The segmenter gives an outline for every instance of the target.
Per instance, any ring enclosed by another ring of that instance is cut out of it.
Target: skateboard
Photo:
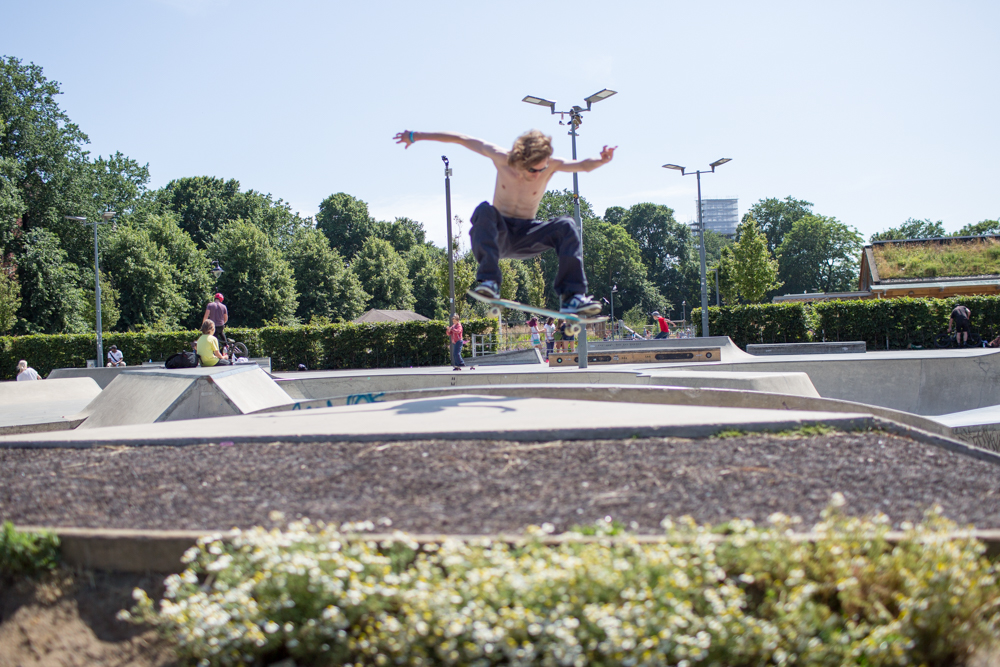
[[[472,290],[468,290],[467,295],[490,306],[490,316],[498,318],[503,308],[511,309],[533,314],[565,320],[571,323],[568,328],[570,334],[576,336],[582,331],[582,325],[603,322],[610,319],[606,316],[587,317],[523,304],[518,302],[502,299],[493,299],[480,294]]]

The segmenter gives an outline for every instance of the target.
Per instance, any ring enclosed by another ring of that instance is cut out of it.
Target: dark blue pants
[[[573,217],[561,216],[548,221],[529,220],[506,218],[488,202],[483,202],[476,209],[471,218],[472,226],[470,233],[473,254],[479,265],[477,276],[478,281],[491,280],[500,284],[502,280],[499,260],[503,258],[516,259],[530,259],[549,249],[555,249],[558,257],[558,269],[554,284],[555,291],[561,295],[586,294],[587,284],[583,266],[582,242]]]
[[[451,344],[451,353],[453,366],[458,367],[465,366],[465,364],[461,353],[464,341],[460,340]]]

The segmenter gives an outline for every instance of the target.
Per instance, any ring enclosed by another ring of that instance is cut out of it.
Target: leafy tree
[[[300,228],[295,234],[285,255],[291,266],[295,280],[295,287],[299,297],[296,315],[301,321],[310,321],[314,318],[326,318],[330,321],[350,321],[362,314],[369,295],[365,293],[358,278],[346,265],[337,250],[331,248],[328,239],[318,230],[310,228]]]
[[[217,282],[217,290],[225,294],[229,317],[228,326],[259,327],[269,324],[288,325],[296,323],[295,313],[298,305],[294,276],[291,267],[261,229],[252,223],[237,219],[222,226],[206,249],[207,256],[220,259],[226,269]]]
[[[21,304],[20,289],[15,268],[0,262],[0,334],[4,334],[13,328],[17,320],[17,312]]]
[[[568,189],[560,191],[549,190],[544,193],[536,216],[537,220],[547,220],[561,216],[574,217],[574,196],[572,191]],[[581,220],[586,222],[595,221],[599,219],[588,201],[584,197],[580,197]]]
[[[352,263],[352,269],[360,280],[364,290],[371,295],[367,307],[374,309],[387,309],[410,310],[415,305],[409,278],[406,263],[387,241],[376,237],[368,237]]]
[[[172,281],[184,304],[180,316],[180,325],[188,329],[198,329],[202,320],[205,306],[214,292],[214,278],[210,272],[209,261],[204,251],[198,248],[193,239],[180,228],[173,214],[148,216],[138,225],[149,234],[149,239],[163,250],[169,263]]]
[[[102,269],[107,271],[110,277],[110,283],[118,290],[121,326],[127,330],[177,330],[188,309],[183,296],[174,280],[174,268],[165,249],[155,242],[148,231],[133,224],[127,224],[120,227],[108,239],[102,258]],[[105,305],[102,294],[102,311]]]
[[[970,223],[955,233],[954,236],[974,236],[994,234],[1000,234],[1000,220],[991,220],[987,219],[976,223]]]
[[[606,222],[613,224],[622,224],[626,215],[628,210],[623,207],[617,206],[607,208],[603,220]]]
[[[404,256],[414,298],[414,311],[432,319],[446,319],[448,310],[447,303],[447,282],[443,293],[438,278],[440,264],[444,263],[447,273],[447,260],[445,251],[428,244],[414,245]]]
[[[738,228],[737,241],[734,245],[724,250],[722,255],[724,264],[729,261],[728,252],[732,253],[731,270],[727,275],[732,275],[733,288],[727,300],[741,299],[749,303],[761,303],[770,291],[778,288],[782,284],[777,280],[778,264],[772,257],[767,245],[767,240],[758,227],[755,219],[750,215],[746,215]]]
[[[275,247],[283,247],[290,239],[297,228],[306,224],[282,199],[274,200],[270,194],[265,195],[252,190],[241,192],[239,181],[204,176],[175,179],[155,194],[156,202],[166,210],[178,214],[180,227],[194,239],[198,246],[204,248],[213,243],[215,236],[222,227],[228,223],[240,220],[258,227]]]
[[[0,159],[16,162],[17,169],[7,187],[17,192],[22,201],[23,225],[26,231],[47,226],[56,221],[69,209],[68,193],[74,172],[73,165],[85,161],[83,146],[89,139],[58,106],[54,98],[61,93],[59,83],[45,79],[42,68],[34,64],[24,65],[17,57],[0,58],[0,118],[6,130],[0,135]],[[34,289],[33,280],[22,280],[22,285],[30,294]],[[47,302],[46,296],[30,296],[29,300]],[[85,214],[73,210],[73,214]]]
[[[19,166],[15,159],[0,155],[0,258],[10,252],[10,248],[15,236],[20,230],[19,217],[26,207],[17,184],[19,180]],[[5,120],[0,116],[0,143],[2,143],[6,128]]]
[[[350,260],[360,251],[367,238],[375,232],[376,228],[375,222],[370,217],[366,203],[345,193],[336,193],[326,198],[320,205],[316,221],[317,228],[325,234],[330,241],[331,246],[338,249],[344,257]]]
[[[121,313],[119,306],[119,295],[117,290],[108,278],[107,274],[102,269],[101,274],[101,331],[106,332],[114,330],[120,319]],[[91,273],[89,281],[84,287],[85,302],[84,317],[88,325],[89,330],[96,331],[96,291]]]
[[[613,287],[617,286],[615,306],[616,314],[638,305],[648,310],[669,310],[670,304],[646,277],[646,270],[639,245],[626,230],[624,226],[594,220],[584,226],[584,253],[588,274],[589,289],[595,298],[611,300]]]
[[[392,223],[383,222],[373,223],[373,228],[377,236],[389,242],[399,254],[404,255],[414,248],[426,244],[426,234],[422,223],[406,218],[396,218]]]
[[[857,230],[842,223],[831,217],[810,215],[798,220],[786,235],[778,250],[779,276],[789,293],[802,293],[810,291],[836,292],[849,290],[857,278],[858,262],[863,240]]]
[[[26,250],[19,262],[20,279],[22,290],[22,301],[18,315],[28,333],[78,333],[87,331],[87,325],[84,317],[85,303],[80,272],[77,266],[68,261],[66,253],[55,234],[45,229],[34,229],[24,235]]]
[[[647,269],[647,278],[669,302],[678,302],[684,298],[686,278],[695,268],[690,251],[691,236],[689,228],[673,219],[673,210],[665,206],[648,203],[642,203],[631,206],[624,216],[621,224],[638,244],[643,262]]]
[[[789,196],[782,200],[775,198],[762,199],[752,206],[743,216],[743,223],[750,217],[754,219],[766,238],[768,251],[773,255],[781,243],[785,235],[796,221],[812,213],[812,203],[802,200],[798,200]]]
[[[898,227],[887,229],[871,236],[870,242],[893,240],[919,239],[930,238],[939,238],[947,236],[942,221],[933,222],[928,219],[921,220],[910,218]]]
[[[467,290],[473,286],[477,269],[477,264],[470,251],[461,256],[456,256],[454,263],[455,311],[461,318],[465,318],[483,303],[475,301],[466,295]],[[439,292],[444,295],[449,294],[449,279],[447,258],[438,263],[437,272],[437,279]],[[458,244],[456,239],[454,244],[457,251]],[[486,312],[483,307],[482,313]],[[447,304],[444,309],[447,311]]]

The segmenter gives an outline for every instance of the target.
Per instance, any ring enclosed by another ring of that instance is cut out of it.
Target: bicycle
[[[226,355],[227,355],[231,363],[237,363],[239,359],[249,359],[249,355],[248,348],[242,343],[230,338],[229,337],[222,347],[221,351]]]
[[[935,347],[942,349],[951,349],[963,347],[982,347],[982,340],[980,335],[975,331],[970,331],[965,345],[958,345],[958,332],[956,331],[953,333],[946,332],[939,335],[935,338],[934,343]]]

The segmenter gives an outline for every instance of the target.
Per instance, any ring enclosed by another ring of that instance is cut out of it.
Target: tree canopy
[[[770,253],[774,254],[785,236],[796,221],[812,213],[813,203],[788,196],[784,199],[770,198],[760,200],[752,206],[743,216],[743,222],[749,217],[754,218],[758,227],[766,237],[767,247]]]
[[[857,281],[860,252],[863,246],[863,240],[857,230],[831,217],[816,215],[808,215],[795,222],[778,249],[779,277],[784,284],[787,293],[802,293],[814,291],[829,292],[849,291]]]

